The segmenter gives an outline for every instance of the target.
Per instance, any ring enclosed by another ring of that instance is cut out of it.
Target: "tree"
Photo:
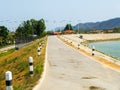
[[[0,36],[3,36],[1,37],[6,38],[9,33],[9,30],[4,26],[0,26]]]
[[[2,45],[3,38],[1,36],[0,39],[0,45]]]
[[[0,26],[0,34],[1,42],[5,44],[6,44],[7,40],[6,42],[7,38],[8,34],[9,34],[9,30],[4,26]]]
[[[44,19],[42,19],[38,21],[36,30],[36,34],[39,36],[41,36],[44,31],[46,28]]]
[[[36,34],[37,32],[36,33],[37,26],[37,22],[38,24],[37,20],[33,19],[31,19],[30,22],[31,22],[32,30],[32,34]]]
[[[10,32],[8,35],[7,40],[8,45],[9,44],[13,44],[15,40],[14,37],[15,33],[14,32]]]
[[[67,24],[64,29],[65,30],[73,30],[73,28],[71,24]]]
[[[41,36],[45,35],[44,30],[45,32],[46,27],[45,24],[44,19],[41,19],[37,21],[38,20],[32,19],[30,20],[25,21],[21,24],[20,24],[16,31],[16,35],[15,33],[16,39],[18,39],[18,41],[22,41],[27,40],[28,42],[27,37],[30,41],[31,38],[33,41],[34,35],[35,34],[36,34],[35,37],[36,35],[40,37]]]

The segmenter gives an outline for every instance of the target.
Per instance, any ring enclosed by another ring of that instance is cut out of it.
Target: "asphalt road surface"
[[[34,90],[120,90],[120,72],[114,70],[93,60],[90,58],[71,48],[64,44],[59,40],[58,40],[56,36],[49,36],[48,42],[47,55],[47,59],[48,63],[46,75],[41,85],[38,84],[38,87]]]

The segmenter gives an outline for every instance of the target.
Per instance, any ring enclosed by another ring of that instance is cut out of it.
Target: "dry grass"
[[[42,49],[41,54],[39,57],[37,54],[37,50],[39,42],[42,42],[42,39],[38,40],[37,40],[31,44],[22,48],[19,50],[5,56],[1,56],[0,59],[0,83],[1,87],[0,85],[0,90],[5,90],[5,72],[7,71],[11,71],[13,74],[13,82],[12,80],[14,90],[32,90],[33,87],[37,82],[41,76],[42,70],[43,72],[43,67],[45,58],[46,44],[44,45]],[[29,56],[32,56],[34,60],[34,76],[32,77],[30,77],[29,72],[29,62],[28,60]]]
[[[59,37],[58,36],[59,39],[68,45],[76,49],[77,50],[78,50],[82,53],[92,58],[95,58],[93,59],[105,65],[115,69],[118,70],[120,70],[120,66],[116,64],[105,59],[98,56],[92,56],[91,53],[84,51],[86,50],[80,49],[79,49],[75,46],[74,46],[70,43],[69,43],[63,39]]]

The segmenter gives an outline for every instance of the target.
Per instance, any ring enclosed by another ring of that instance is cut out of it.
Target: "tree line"
[[[0,26],[0,47],[3,46],[11,44],[15,43],[14,42],[14,34],[8,30],[8,28],[4,26]]]
[[[31,37],[35,36],[40,37],[44,35],[44,30],[45,32],[46,27],[44,19],[37,20],[33,19],[25,21],[21,24],[20,24],[16,31],[16,38],[22,38]]]
[[[46,27],[44,19],[37,20],[33,19],[32,19],[25,21],[19,25],[15,32],[10,32],[10,30],[8,30],[8,28],[4,26],[0,26],[0,46],[4,46],[6,45],[15,43],[15,41],[20,41],[18,42],[25,41],[29,41],[35,39],[33,38],[37,38],[42,37],[46,35],[45,28],[46,30]]]

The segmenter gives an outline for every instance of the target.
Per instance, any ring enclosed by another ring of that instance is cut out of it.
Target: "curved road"
[[[46,75],[41,85],[38,84],[37,88],[34,90],[120,90],[120,72],[115,71],[111,69],[106,66],[99,63],[95,61],[90,58],[85,56],[79,52],[72,49],[64,44],[59,40],[58,40],[56,36],[50,36],[48,40],[47,57],[48,64],[47,69]]]

